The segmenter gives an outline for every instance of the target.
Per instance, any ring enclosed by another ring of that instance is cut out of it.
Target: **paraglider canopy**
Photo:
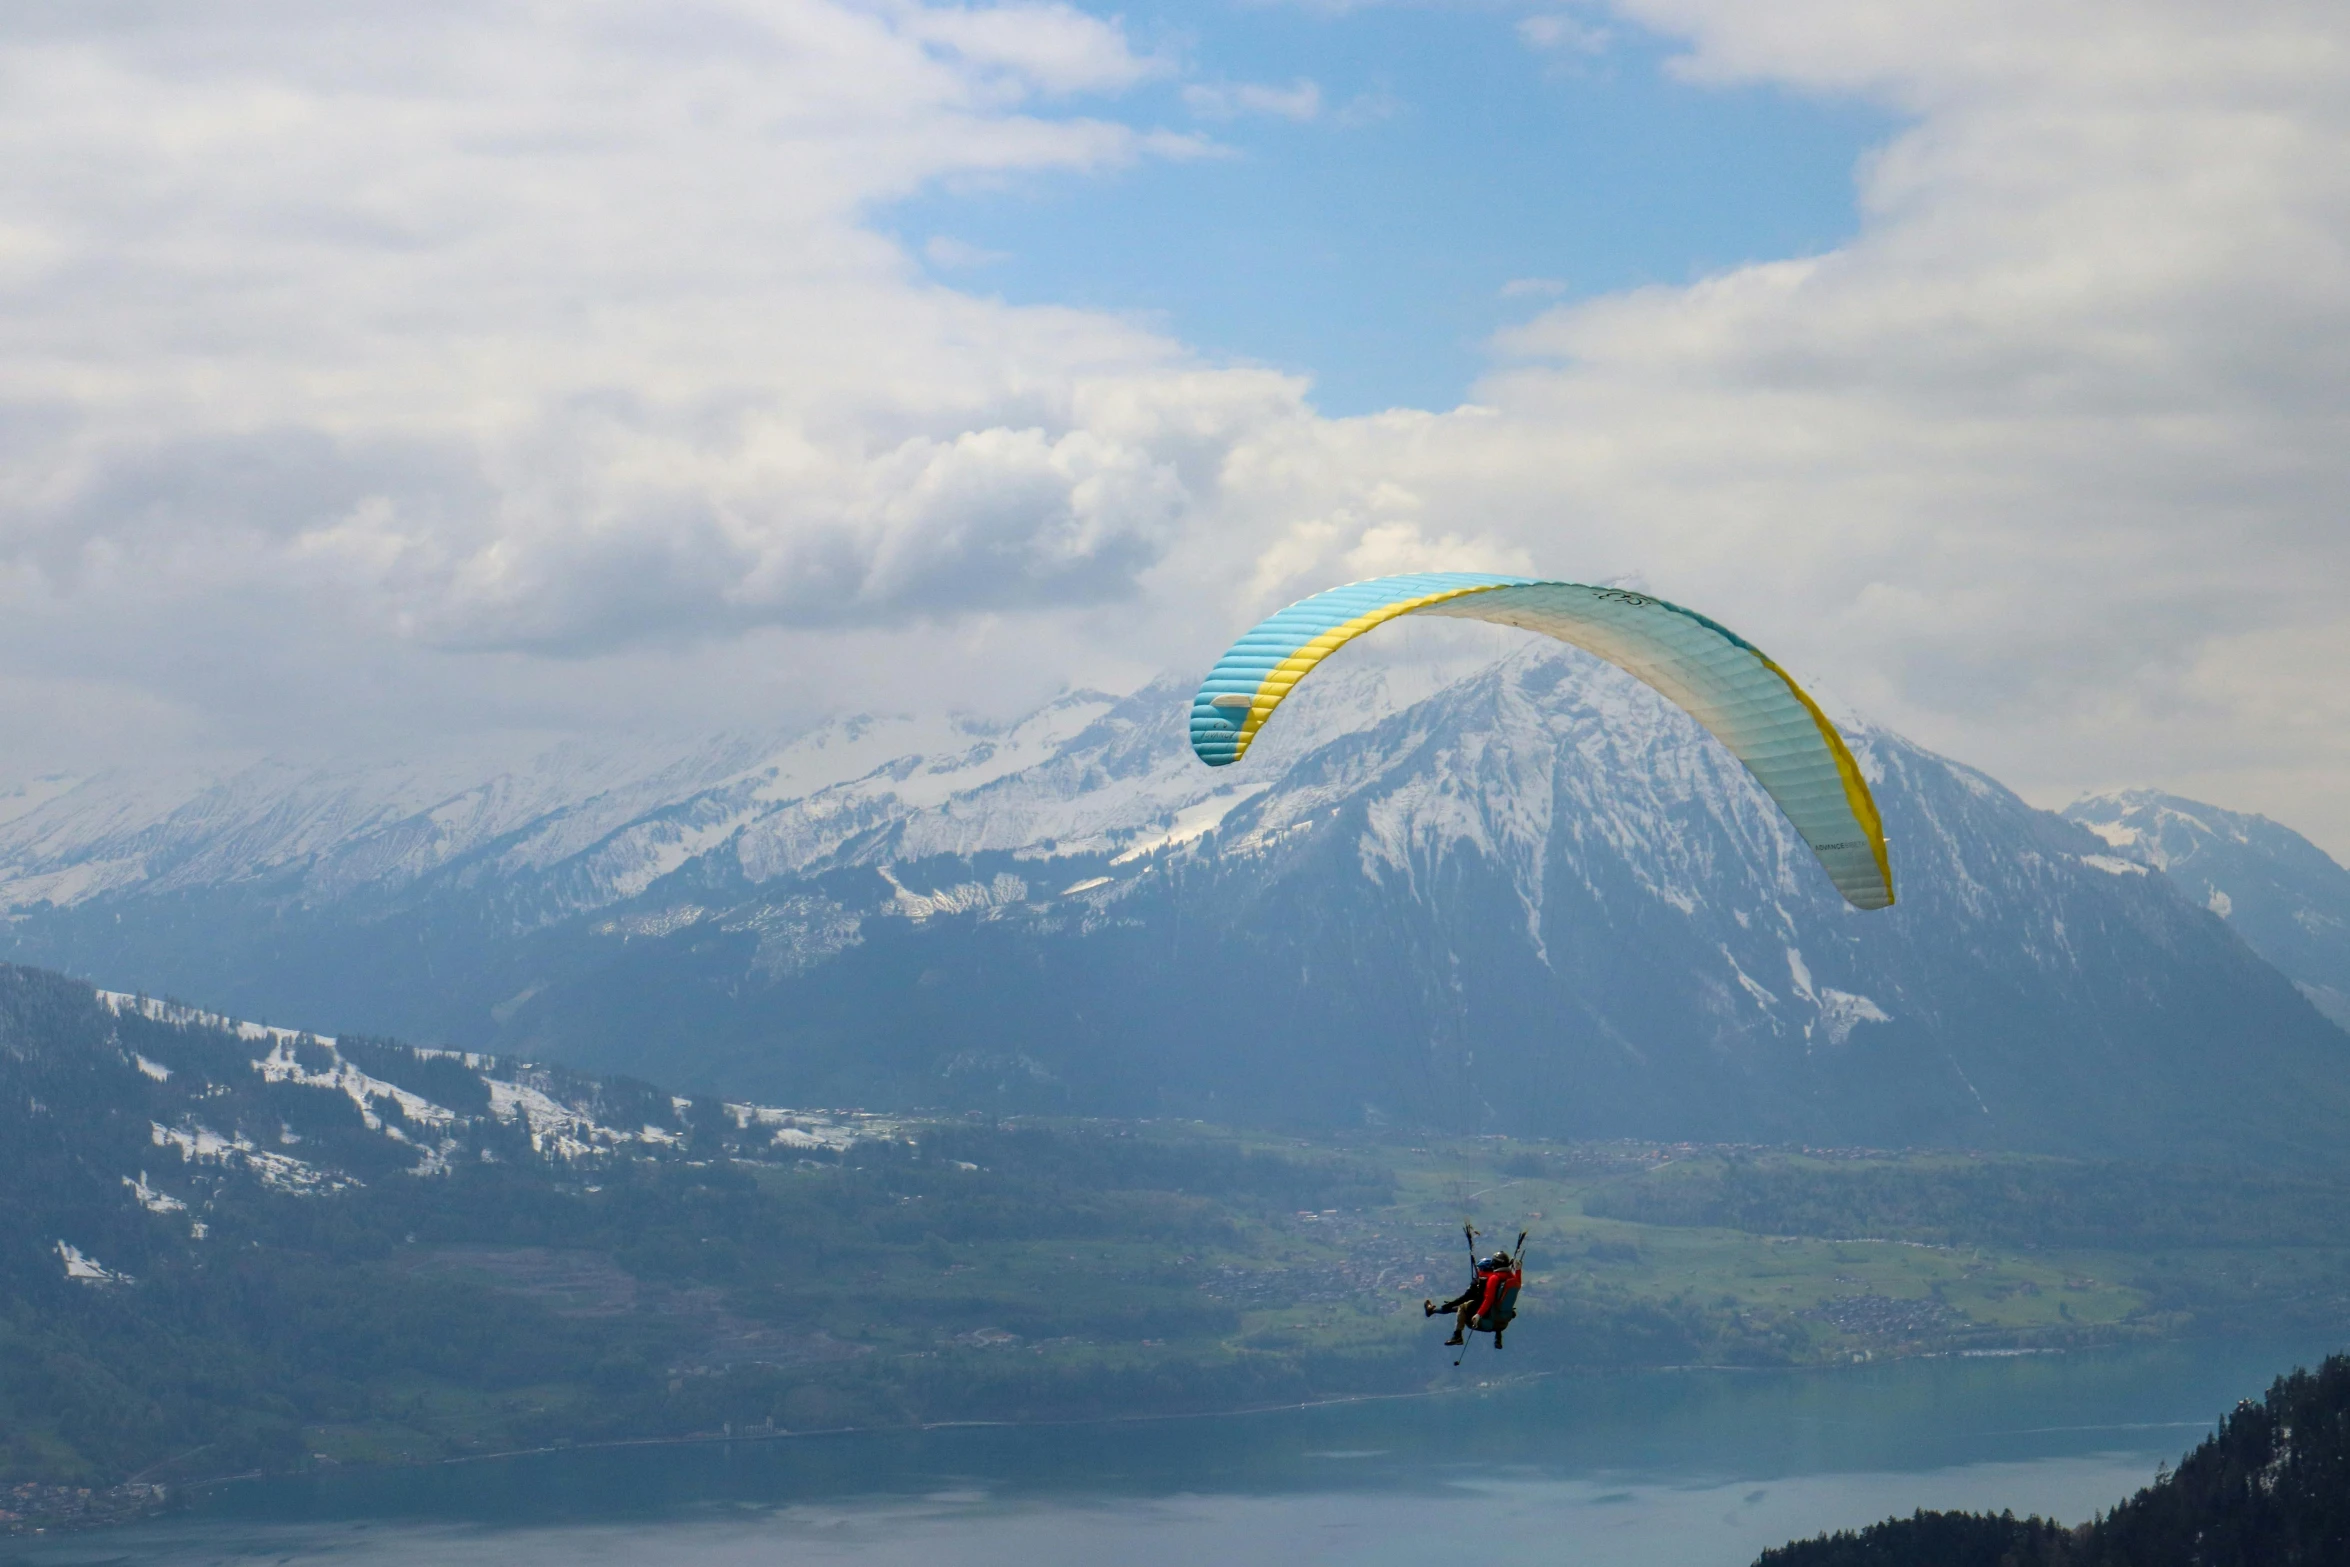
[[[1368,580],[1324,591],[1279,611],[1238,640],[1208,675],[1191,708],[1192,749],[1210,767],[1238,762],[1280,702],[1324,658],[1359,635],[1406,614],[1476,619],[1540,632],[1584,649],[1637,677],[1683,708],[1742,761],[1815,853],[1840,893],[1858,909],[1880,909],[1895,902],[1889,859],[1877,806],[1848,747],[1817,705],[1779,666],[1743,638],[1702,615],[1642,592],[1480,573],[1420,573]]]

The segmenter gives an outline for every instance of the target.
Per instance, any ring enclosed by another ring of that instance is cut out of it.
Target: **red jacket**
[[[1522,1287],[1522,1272],[1513,1268],[1505,1270],[1495,1270],[1486,1276],[1483,1294],[1478,1307],[1477,1316],[1487,1316],[1492,1314],[1506,1291],[1513,1291]]]

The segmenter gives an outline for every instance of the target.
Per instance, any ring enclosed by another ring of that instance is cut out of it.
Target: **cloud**
[[[946,269],[958,269],[985,266],[1011,259],[1008,253],[985,248],[946,235],[936,235],[924,243],[923,254],[934,266]]]
[[[1183,100],[1195,115],[1210,121],[1228,121],[1251,115],[1264,115],[1303,123],[1317,120],[1325,110],[1321,90],[1315,82],[1301,78],[1287,87],[1258,84],[1189,84],[1183,90]]]
[[[890,529],[973,539],[969,518],[924,520],[888,487],[914,446],[1010,456],[1034,430],[1061,423],[1072,376],[1174,363],[1180,350],[1124,323],[1062,311],[1011,311],[927,287],[861,219],[866,208],[938,179],[1105,167],[1192,147],[1108,121],[1031,113],[1030,97],[1123,88],[1153,71],[1111,26],[1059,5],[875,12],[806,0],[659,14],[610,7],[550,21],[535,8],[347,7],[262,23],[234,6],[0,32],[1,146],[28,172],[8,198],[1,552],[55,590],[205,550],[307,585],[325,571],[404,631],[486,644],[575,641],[600,620],[617,637],[707,605],[743,572],[887,549]],[[1025,560],[1013,599],[1107,590],[1064,557],[1144,535],[1067,502],[1037,511],[1034,548],[984,529],[991,558]],[[1070,486],[1108,494],[1117,460],[1097,454]],[[746,598],[788,618],[801,598],[772,589]],[[932,261],[971,265],[984,256],[941,240]],[[920,489],[960,506],[971,485]]]
[[[1117,93],[1167,69],[1159,62],[1134,55],[1120,27],[1063,4],[972,7],[903,5],[892,13],[901,32],[947,52],[963,65],[1002,72],[1016,95],[1033,90],[1052,94]]]
[[[2049,797],[2086,784],[2164,781],[2305,826],[2350,854],[2350,732],[2339,669],[2350,638],[2350,389],[2338,362],[2350,308],[2350,25],[2334,6],[2149,3],[2117,12],[1931,0],[1892,13],[1854,0],[1621,0],[1613,22],[1682,40],[1685,80],[1872,97],[1909,118],[1859,172],[1862,231],[1836,250],[1548,308],[1495,340],[1493,370],[1467,407],[1324,420],[1302,379],[1204,361],[1147,323],[1094,311],[1002,305],[944,286],[924,269],[977,262],[943,236],[917,258],[875,231],[873,211],[935,183],[1094,174],[1216,148],[1121,116],[1121,95],[1166,73],[1111,24],[1061,6],[881,7],[798,0],[546,9],[492,4],[15,10],[0,26],[0,585],[0,719],[25,770],[180,747],[400,742],[440,730],[759,721],[815,706],[1019,701],[1057,686],[1201,664],[1264,608],[1342,577],[1437,564],[1624,576],[1726,619],[1881,718]],[[1317,87],[1192,84],[1195,115],[1327,114]]]
[[[1564,279],[1537,277],[1511,279],[1498,290],[1499,297],[1507,299],[1556,297],[1565,293],[1568,285]]]
[[[1585,23],[1564,14],[1538,14],[1525,17],[1518,24],[1519,36],[1530,46],[1538,50],[1589,56],[1596,56],[1606,52],[1612,41],[1612,35],[1607,29]]]

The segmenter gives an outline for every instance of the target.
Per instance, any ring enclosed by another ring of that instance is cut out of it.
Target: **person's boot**
[[[1494,1347],[1498,1352],[1503,1346],[1503,1330],[1496,1330],[1494,1336]]]
[[[1432,1299],[1423,1299],[1424,1317],[1434,1317],[1437,1309],[1434,1305]]]
[[[1462,1346],[1466,1343],[1462,1333],[1457,1327],[1455,1333],[1444,1342],[1446,1347]]]

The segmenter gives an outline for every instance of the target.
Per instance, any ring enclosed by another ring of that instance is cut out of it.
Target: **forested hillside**
[[[2334,1356],[2313,1372],[2301,1369],[2276,1381],[2263,1400],[2241,1403],[2213,1435],[2147,1488],[2101,1517],[2071,1530],[2038,1518],[1928,1513],[1764,1552],[1756,1567],[2336,1567],[2350,1560],[2350,1356]]]
[[[1142,1402],[1210,1408],[1303,1390],[1301,1364],[1280,1354],[1122,1368],[1114,1346],[1221,1336],[1238,1325],[1234,1307],[1203,1293],[1191,1250],[1231,1252],[1254,1216],[1382,1202],[1392,1181],[1361,1162],[1097,1134],[779,1114],[668,1097],[645,1085],[252,1028],[94,992],[59,976],[0,966],[0,1479],[107,1483],[295,1465],[317,1450],[383,1458],[760,1423],[871,1424],[958,1413],[1097,1412]],[[991,1344],[1075,1339],[1108,1353],[1006,1363]],[[1074,1245],[1088,1249],[1084,1270],[1051,1266]],[[923,1354],[875,1356],[876,1341]]]

